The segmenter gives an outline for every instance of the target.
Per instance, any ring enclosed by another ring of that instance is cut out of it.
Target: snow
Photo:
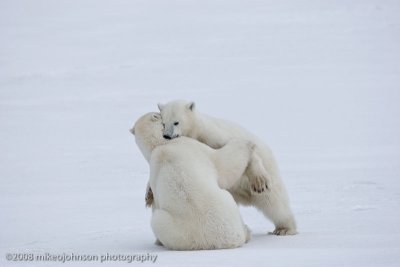
[[[312,1],[204,0],[138,1],[2,0],[0,6],[0,266],[60,266],[60,262],[15,262],[6,260],[6,253],[67,254],[158,254],[155,264],[165,266],[240,266],[254,264],[265,266],[399,266],[400,260],[400,204],[400,4],[398,0]],[[150,226],[151,211],[143,206],[148,167],[128,130],[140,115],[156,109],[156,104],[177,98],[195,100],[201,112],[235,121],[256,134],[271,146],[278,160],[298,224],[300,235],[281,237],[266,234],[274,226],[253,208],[241,208],[243,218],[252,230],[253,239],[237,250],[174,252],[155,245]],[[70,265],[89,266],[97,263],[74,262]],[[103,262],[114,265],[123,262]]]

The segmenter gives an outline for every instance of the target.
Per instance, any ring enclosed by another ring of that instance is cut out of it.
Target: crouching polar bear
[[[272,232],[277,235],[291,235],[297,233],[295,220],[290,207],[288,197],[283,183],[280,177],[277,165],[270,149],[260,140],[239,126],[224,120],[218,119],[201,114],[196,111],[194,102],[190,102],[179,100],[167,103],[166,105],[158,104],[160,110],[164,127],[163,137],[167,139],[172,139],[176,137],[183,136],[191,137],[216,149],[222,147],[233,138],[252,141],[256,145],[255,150],[249,169],[237,183],[229,189],[233,196],[237,202],[246,205],[252,205],[261,210],[266,217],[272,220],[275,225],[275,230]],[[257,177],[263,176],[262,171],[266,170],[268,174],[265,181],[269,190],[258,194],[252,194],[252,191],[257,191],[252,182]],[[262,166],[258,166],[260,161]]]
[[[182,137],[171,140],[162,137],[163,128],[160,113],[148,113],[140,118],[135,124],[131,131],[135,135],[135,139],[138,146],[150,165],[150,186],[154,199],[152,204],[153,212],[151,222],[152,229],[156,237],[161,244],[170,249],[179,250],[235,248],[242,245],[250,239],[250,232],[243,222],[236,203],[230,193],[222,189],[232,187],[241,177],[245,172],[254,154],[254,143],[240,139],[233,139],[221,148],[216,150],[194,139]]]

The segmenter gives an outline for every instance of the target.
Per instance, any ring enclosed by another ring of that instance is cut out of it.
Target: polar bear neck
[[[220,148],[226,144],[226,140],[229,140],[224,136],[226,135],[223,129],[223,121],[207,115],[202,114],[196,118],[195,127],[193,127],[193,133],[190,137],[195,139],[215,149]]]
[[[183,135],[200,141],[204,136],[206,131],[205,129],[206,129],[208,122],[207,123],[207,118],[205,117],[201,114],[195,111],[193,111],[192,118],[192,122],[189,128],[189,131]]]

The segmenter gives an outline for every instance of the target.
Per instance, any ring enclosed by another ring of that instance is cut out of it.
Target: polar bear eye
[[[174,122],[175,127],[176,126],[179,125],[179,122]]]

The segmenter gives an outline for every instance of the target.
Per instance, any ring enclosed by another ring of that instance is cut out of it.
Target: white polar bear
[[[295,220],[290,207],[288,197],[283,183],[281,180],[276,162],[269,148],[260,140],[242,128],[237,125],[227,121],[200,114],[196,111],[194,102],[189,102],[181,100],[176,100],[163,105],[158,103],[164,126],[163,136],[167,139],[171,139],[181,136],[185,136],[193,138],[214,148],[219,148],[223,146],[233,138],[237,138],[252,141],[256,146],[251,164],[252,168],[241,178],[239,182],[229,189],[237,202],[246,205],[252,205],[261,210],[266,217],[272,220],[275,225],[275,230],[272,232],[277,235],[292,235],[297,233]],[[264,169],[255,161],[261,158],[262,165],[268,173],[267,185],[270,190],[259,194],[252,194],[251,190],[254,186],[251,181],[254,180],[254,176],[260,176],[259,172]]]
[[[245,171],[251,159],[255,145],[248,141],[240,140],[232,140],[220,149],[216,150],[191,138],[182,137],[171,140],[164,139],[162,135],[163,128],[160,113],[148,113],[139,119],[131,131],[134,135],[137,144],[150,165],[150,185],[154,198],[151,224],[153,232],[162,245],[170,249],[177,250],[211,249],[234,248],[242,245],[250,239],[250,232],[243,222],[236,203],[230,193],[222,189],[233,186],[241,177]]]

